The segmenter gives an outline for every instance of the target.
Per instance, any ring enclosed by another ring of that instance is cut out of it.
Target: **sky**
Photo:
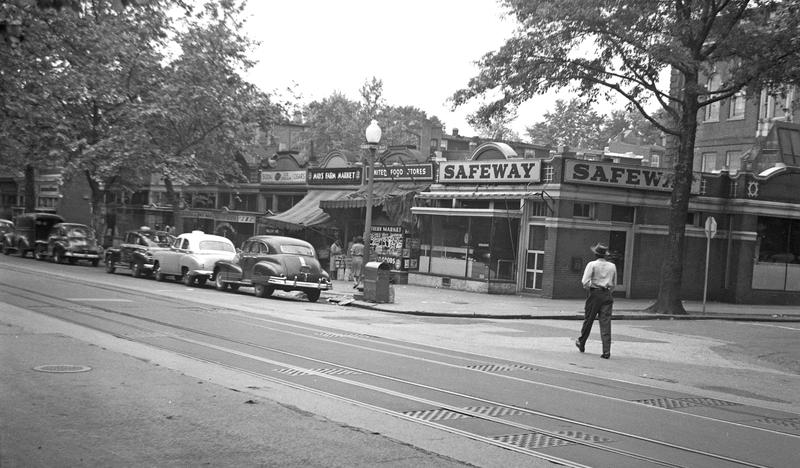
[[[259,62],[246,77],[266,92],[284,94],[284,89],[295,84],[305,103],[325,98],[337,91],[356,101],[360,100],[359,88],[373,77],[383,80],[383,96],[387,104],[395,106],[414,106],[442,120],[448,132],[457,127],[461,135],[472,136],[478,133],[466,123],[466,117],[475,107],[466,106],[453,110],[447,100],[456,91],[467,86],[469,79],[477,74],[475,62],[486,53],[499,48],[513,34],[514,22],[504,17],[503,8],[496,0],[250,0],[247,11],[247,34],[260,43],[252,57]],[[521,106],[518,119],[511,126],[524,140],[525,128],[541,120],[543,115],[553,108],[556,98],[570,99],[567,93],[539,97]]]

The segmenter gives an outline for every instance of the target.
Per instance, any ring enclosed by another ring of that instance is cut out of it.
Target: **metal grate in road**
[[[570,441],[554,437],[544,434],[536,432],[494,436],[493,440],[526,449],[537,449],[573,445],[576,443]]]
[[[355,337],[360,338],[366,338],[370,337],[370,335],[355,333],[338,333],[324,332],[315,333],[315,336],[319,336],[329,338]]]
[[[476,370],[484,372],[496,373],[505,372],[511,372],[521,370],[528,370],[532,371],[536,370],[534,367],[522,365],[494,364],[483,364],[479,365],[475,365],[465,366],[469,369]]]
[[[568,438],[584,441],[596,443],[603,443],[613,441],[611,439],[590,434],[580,431],[574,431],[569,430],[565,431],[559,431],[558,434]]]
[[[427,410],[407,411],[402,414],[417,419],[427,421],[436,421],[458,419],[472,417],[466,414],[442,408],[436,408],[438,409]]]
[[[333,368],[307,369],[279,368],[274,371],[287,375],[294,376],[300,376],[321,374],[330,375],[359,375],[359,372],[350,370],[349,369]]]
[[[491,407],[468,407],[462,408],[463,412],[441,408],[426,410],[409,411],[402,413],[408,416],[417,419],[428,421],[433,421],[474,417],[473,413],[477,413],[480,415],[495,417],[500,417],[525,413],[523,411],[501,406],[499,407],[489,406]]]
[[[768,417],[760,420],[754,421],[767,424],[776,425],[786,427],[797,430],[800,430],[800,418],[772,418]]]
[[[728,406],[741,406],[740,404],[732,402],[710,398],[700,398],[688,397],[686,398],[658,398],[638,400],[633,400],[634,402],[666,409],[671,409],[703,406],[707,407]]]

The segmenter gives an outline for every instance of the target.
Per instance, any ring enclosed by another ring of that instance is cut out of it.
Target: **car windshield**
[[[313,256],[314,254],[313,249],[309,247],[301,245],[290,244],[280,245],[280,252],[287,254],[294,254],[308,256]]]
[[[94,237],[92,232],[89,228],[81,226],[69,226],[66,231],[66,235],[69,237]]]
[[[209,250],[216,251],[235,252],[234,247],[230,244],[221,241],[211,240],[205,240],[199,242],[199,250],[204,251]]]
[[[153,247],[167,247],[171,245],[174,241],[174,237],[162,232],[156,232],[154,233],[148,232],[142,234],[148,246]]]

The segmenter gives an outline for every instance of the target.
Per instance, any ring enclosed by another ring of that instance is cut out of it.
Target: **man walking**
[[[582,286],[590,292],[585,303],[585,317],[581,331],[581,335],[575,343],[581,353],[585,351],[585,344],[589,337],[595,318],[599,318],[602,346],[601,358],[610,359],[611,337],[611,321],[613,302],[612,293],[616,285],[616,266],[605,258],[609,248],[599,242],[589,249],[595,254],[596,259],[587,264],[582,279]]]

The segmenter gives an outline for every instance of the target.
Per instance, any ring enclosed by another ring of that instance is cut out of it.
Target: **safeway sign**
[[[705,223],[705,232],[708,239],[714,238],[717,232],[717,223],[714,217],[708,217]]]

